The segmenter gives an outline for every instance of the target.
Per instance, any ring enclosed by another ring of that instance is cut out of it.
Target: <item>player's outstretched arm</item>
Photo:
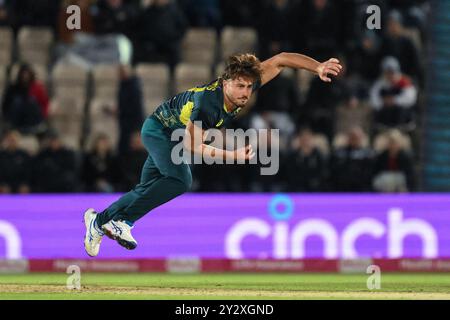
[[[337,76],[342,68],[338,59],[333,58],[321,63],[308,56],[296,53],[287,53],[283,52],[274,56],[271,58],[266,60],[261,63],[262,73],[262,77],[261,81],[263,86],[265,84],[274,78],[286,67],[297,69],[304,69],[309,71],[318,75],[323,82],[331,82],[329,75]]]
[[[185,149],[195,154],[201,155],[212,159],[235,160],[247,160],[252,159],[255,155],[250,144],[242,148],[235,150],[226,150],[214,147],[204,143],[205,132],[206,131],[195,125],[190,121],[186,124],[185,135],[183,141]]]

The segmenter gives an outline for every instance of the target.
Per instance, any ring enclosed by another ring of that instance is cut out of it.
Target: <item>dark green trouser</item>
[[[149,155],[143,167],[141,175],[140,183],[135,186],[133,190],[125,194],[101,213],[97,218],[98,225],[101,226],[111,220],[117,221],[122,220],[133,223],[155,208],[184,193],[190,189],[192,182],[192,177],[189,165],[183,163],[179,165],[174,164],[171,159],[171,152],[173,147],[177,142],[170,141],[170,137],[164,132],[162,124],[155,117],[150,117],[144,123],[142,130],[142,141]]]

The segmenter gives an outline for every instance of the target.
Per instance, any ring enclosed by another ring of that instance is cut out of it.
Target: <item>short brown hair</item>
[[[230,56],[227,60],[225,69],[223,73],[220,78],[222,80],[236,79],[239,77],[246,77],[250,78],[255,82],[261,81],[261,62],[254,54],[246,53],[244,54],[238,54]]]

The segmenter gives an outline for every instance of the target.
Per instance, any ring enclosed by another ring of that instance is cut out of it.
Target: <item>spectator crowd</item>
[[[88,69],[103,63],[117,65],[118,90],[109,97],[117,103],[117,110],[107,112],[118,120],[118,139],[113,139],[111,130],[96,131],[82,141],[78,149],[65,144],[59,131],[50,125],[52,91],[33,62],[18,58],[9,65],[1,99],[0,193],[59,192],[126,192],[139,181],[141,167],[147,155],[139,136],[140,127],[148,113],[148,101],[144,98],[147,89],[133,67],[143,64],[164,63],[168,67],[171,86],[178,66],[183,60],[183,46],[190,29],[197,28],[213,30],[219,39],[227,26],[252,30],[256,36],[255,52],[262,61],[280,52],[300,52],[322,61],[337,56],[344,66],[343,72],[329,84],[303,71],[286,70],[257,92],[244,117],[238,117],[232,126],[236,128],[280,129],[279,140],[263,143],[276,144],[280,150],[280,172],[274,176],[261,176],[258,165],[195,165],[193,191],[206,192],[370,192],[405,192],[419,190],[420,186],[416,178],[418,141],[415,134],[421,123],[421,92],[425,86],[423,60],[427,38],[426,27],[430,1],[422,0],[221,0],[0,0],[0,26],[10,28],[17,39],[22,27],[49,28],[56,40],[45,68],[49,74],[60,64],[69,64]],[[368,30],[366,7],[374,4],[381,7],[382,29]],[[81,30],[69,30],[65,22],[70,15],[66,10],[69,5],[79,5],[81,16]],[[214,64],[210,66],[212,76],[223,58],[219,52],[214,54]],[[27,145],[30,136],[35,137],[38,144]],[[176,89],[170,86],[169,93],[176,93]],[[90,126],[83,124],[83,130],[88,131]]]

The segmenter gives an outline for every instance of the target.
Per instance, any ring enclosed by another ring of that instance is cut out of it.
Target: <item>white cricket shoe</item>
[[[84,214],[84,220],[86,228],[86,233],[84,241],[85,249],[89,256],[94,257],[98,255],[102,238],[104,234],[101,230],[99,230],[95,223],[95,221],[97,214],[94,209],[90,208]]]
[[[131,230],[133,227],[128,225],[125,221],[112,221],[112,220],[102,226],[102,230],[106,236],[107,236],[111,239],[115,240],[122,246],[129,250],[134,250],[137,246],[137,242],[131,234]]]

